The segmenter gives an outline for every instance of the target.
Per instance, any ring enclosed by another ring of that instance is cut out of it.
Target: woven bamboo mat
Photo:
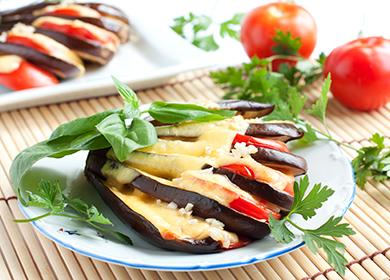
[[[46,138],[57,125],[69,120],[121,105],[120,99],[116,96],[83,100],[0,113],[0,279],[135,279],[139,280],[152,279],[176,280],[237,279],[342,279],[326,262],[324,254],[314,255],[305,248],[265,262],[238,268],[206,272],[163,272],[138,270],[105,263],[88,258],[63,248],[50,241],[34,230],[30,224],[14,224],[13,219],[23,217],[18,207],[16,198],[9,181],[8,171],[12,160],[22,149]],[[368,182],[364,190],[358,189],[356,198],[345,218],[353,227],[357,234],[340,240],[346,245],[346,256],[349,262],[345,279],[390,279],[389,225],[390,217],[390,181],[383,184]],[[370,114],[352,112],[344,108],[334,100],[330,100],[328,114],[330,131],[342,141],[350,143],[357,147],[368,144],[368,137],[375,132],[381,132],[390,142],[390,105]],[[216,100],[223,94],[222,90],[216,87],[208,77],[204,70],[183,75],[160,87],[139,91],[139,97],[145,103],[158,99],[173,101],[190,101],[196,99]],[[319,94],[319,84],[308,89],[309,97]],[[319,125],[316,121],[308,117],[314,124]],[[347,149],[348,156],[353,157]]]

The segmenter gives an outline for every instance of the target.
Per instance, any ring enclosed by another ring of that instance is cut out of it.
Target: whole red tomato
[[[292,3],[277,2],[261,6],[248,13],[243,22],[241,30],[241,41],[247,53],[250,57],[257,56],[262,58],[271,56],[275,54],[272,49],[276,44],[273,40],[278,30],[286,33],[290,32],[293,38],[300,38],[301,46],[298,52],[299,55],[306,58],[310,56],[316,44],[317,30],[315,22],[313,18],[304,8]]]
[[[390,40],[379,37],[370,37],[366,38],[362,38],[352,41],[333,50],[326,60],[324,68],[324,74],[327,75],[330,71],[332,80],[331,89],[332,94],[343,104],[350,108],[358,110],[367,111],[377,109],[390,101]]]

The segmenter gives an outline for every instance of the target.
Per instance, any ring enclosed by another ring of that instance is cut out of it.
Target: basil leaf
[[[89,132],[84,134],[73,136],[66,136],[51,140],[47,140],[36,144],[24,150],[16,156],[12,163],[10,170],[10,175],[13,187],[18,190],[23,176],[37,161],[46,157],[62,157],[81,150],[94,150],[107,148],[111,145],[96,131],[94,132]]]
[[[151,124],[150,126],[145,125],[146,121],[136,118],[133,121],[131,126],[128,130],[124,122],[121,118],[119,114],[113,114],[109,116],[96,126],[97,130],[104,136],[111,145],[116,157],[120,161],[125,161],[128,155],[132,152],[137,149],[145,147],[153,144],[157,142],[157,136],[154,128]]]
[[[155,144],[157,141],[157,135],[155,127],[149,122],[139,118],[134,118],[130,128],[130,131],[127,136],[129,138],[136,142],[143,147],[149,146]]]
[[[139,110],[140,104],[135,92],[128,86],[120,81],[116,78],[112,76],[113,81],[116,88],[121,97],[124,99],[125,103],[124,109],[123,110],[126,118],[131,119],[140,115],[140,111]]]
[[[160,101],[155,101],[157,102],[153,102],[148,110],[149,114],[156,120],[160,122],[169,124],[182,122],[185,121],[191,121],[204,122],[221,120],[235,116],[236,111],[226,110],[219,110],[209,109],[198,105],[192,104],[172,103],[168,103]]]
[[[51,141],[60,137],[67,136],[72,136],[79,135],[92,130],[96,130],[95,126],[108,116],[115,113],[122,111],[118,109],[114,109],[95,114],[91,116],[83,118],[79,118],[61,125],[53,131],[49,139]]]

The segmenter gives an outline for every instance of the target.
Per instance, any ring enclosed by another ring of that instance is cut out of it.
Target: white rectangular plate
[[[107,1],[121,8],[130,18],[132,29],[135,39],[121,46],[118,52],[110,63],[102,67],[89,67],[86,75],[80,78],[64,81],[57,85],[12,92],[0,86],[0,111],[5,111],[25,107],[105,95],[115,92],[111,78],[112,74],[135,89],[154,86],[162,83],[178,73],[214,65],[215,61],[209,59],[208,55],[185,41],[177,35],[169,28],[169,24],[163,24],[151,15],[145,13],[145,5],[139,5],[135,2],[119,1]]]

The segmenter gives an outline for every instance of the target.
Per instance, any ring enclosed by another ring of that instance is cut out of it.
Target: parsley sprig
[[[90,226],[94,228],[99,232],[115,238],[125,243],[132,244],[131,239],[126,235],[120,232],[113,230],[106,226],[113,226],[112,222],[99,211],[94,205],[90,205],[78,198],[71,198],[63,193],[60,185],[58,181],[51,181],[43,180],[38,184],[36,192],[27,191],[27,196],[25,200],[20,196],[20,200],[23,206],[32,206],[42,208],[48,210],[45,214],[28,219],[23,219],[15,220],[16,222],[21,223],[36,221],[51,216],[59,216],[86,223]]]
[[[368,179],[381,182],[390,179],[389,154],[390,147],[386,146],[383,137],[376,133],[370,138],[374,145],[357,149],[352,145],[338,141],[330,132],[328,128],[326,114],[328,102],[328,94],[331,83],[330,74],[324,81],[320,96],[313,103],[309,103],[307,96],[303,91],[304,87],[313,82],[322,76],[322,68],[325,58],[322,53],[317,60],[311,61],[296,57],[297,64],[293,66],[282,63],[279,68],[279,72],[273,72],[272,63],[275,59],[286,58],[290,59],[295,57],[279,55],[263,59],[253,57],[250,62],[244,63],[239,67],[229,67],[223,70],[211,72],[210,76],[216,84],[222,85],[226,92],[224,98],[231,99],[240,99],[275,104],[275,110],[263,119],[268,121],[275,120],[285,120],[292,121],[300,125],[305,131],[305,136],[296,142],[304,145],[309,145],[318,140],[325,139],[357,152],[357,157],[352,161],[357,185],[362,188]],[[315,128],[312,124],[301,118],[302,113],[307,113],[318,119],[322,124],[322,129]]]
[[[355,171],[356,177],[356,181],[358,185],[363,187],[367,181],[368,178],[372,178],[376,181],[381,182],[390,179],[390,147],[385,145],[385,138],[377,133],[374,133],[370,139],[373,145],[368,146],[357,150],[357,156],[353,159],[352,164]]]
[[[298,36],[294,38],[290,32],[284,32],[280,30],[276,30],[276,34],[273,39],[274,43],[275,41],[275,45],[272,49],[272,50],[275,54],[290,55],[297,55],[302,43],[301,44],[301,40]]]
[[[206,15],[196,15],[190,11],[189,15],[176,17],[171,27],[178,35],[187,40],[197,47],[206,51],[214,51],[220,48],[216,39],[218,33],[221,38],[229,37],[236,40],[239,40],[239,28],[244,14],[240,13],[235,14],[229,19],[223,22],[219,23],[215,21],[210,17]]]
[[[344,275],[347,261],[343,255],[345,245],[328,237],[341,237],[356,234],[345,222],[340,224],[342,217],[331,217],[322,225],[315,229],[308,229],[302,227],[292,220],[292,215],[300,215],[306,220],[312,217],[316,214],[315,210],[319,209],[323,204],[335,192],[327,186],[323,186],[320,184],[315,184],[308,192],[309,182],[308,176],[304,176],[299,182],[295,182],[294,187],[294,201],[291,210],[288,215],[280,220],[276,219],[270,214],[270,223],[271,233],[275,240],[282,243],[289,243],[295,238],[295,234],[291,231],[291,227],[298,229],[301,233],[303,239],[309,248],[313,253],[317,253],[318,249],[323,249],[327,256],[329,262],[339,274]]]

